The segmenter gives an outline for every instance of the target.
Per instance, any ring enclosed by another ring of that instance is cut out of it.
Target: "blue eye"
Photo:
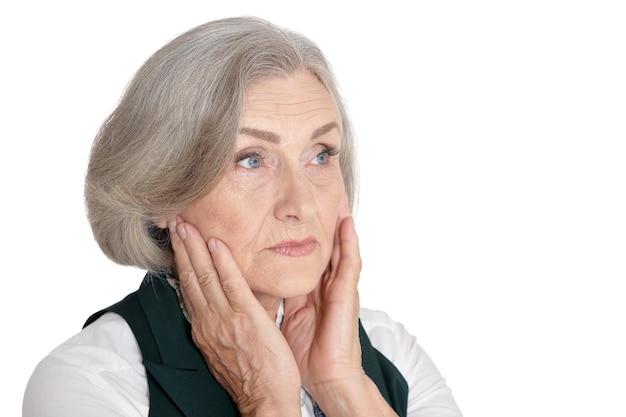
[[[334,147],[327,147],[320,153],[314,158],[313,163],[319,165],[326,165],[331,157],[338,154],[338,150]]]
[[[261,159],[262,158],[257,155],[249,155],[239,159],[238,164],[244,168],[249,169],[254,169],[258,168],[261,164]]]
[[[328,160],[328,151],[326,151],[317,155],[315,159],[315,163],[322,165],[326,164]]]

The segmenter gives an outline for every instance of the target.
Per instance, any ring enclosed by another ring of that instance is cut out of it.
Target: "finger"
[[[334,277],[336,275],[337,269],[341,259],[341,252],[339,235],[338,233],[340,225],[338,225],[337,230],[335,234],[333,247],[331,255],[329,273],[330,277]]]
[[[174,250],[178,276],[185,299],[191,310],[195,308],[203,309],[222,306],[227,303],[215,268],[209,250],[198,230],[190,224],[178,218],[171,229],[172,246]]]
[[[285,320],[291,317],[295,314],[300,310],[308,306],[308,301],[309,297],[308,293],[303,295],[299,295],[294,297],[284,299],[284,316]]]
[[[350,210],[349,206],[347,193],[344,193],[339,205],[337,223],[334,238],[333,251],[332,249],[330,264],[330,274],[332,278],[335,275],[338,264],[340,260],[341,255],[340,246],[341,244],[339,236],[341,223],[346,217],[350,216]]]
[[[262,307],[252,292],[230,251],[224,243],[216,238],[209,238],[208,245],[220,281],[223,292],[233,310],[237,311],[254,310]]]
[[[168,220],[168,224],[170,239],[174,253],[176,268],[176,275],[179,281],[182,294],[185,301],[185,307],[192,319],[197,316],[199,310],[204,310],[208,308],[206,299],[193,274],[193,268],[182,239],[179,235],[176,229],[177,225],[177,218]]]
[[[357,236],[353,219],[352,217],[346,217],[340,224],[338,233],[339,243],[340,259],[337,264],[336,277],[346,281],[351,286],[356,287],[360,275],[362,264]]]
[[[310,305],[308,294],[285,299],[284,306],[284,317],[281,326],[281,331],[285,336],[291,347],[298,344],[304,339],[309,337],[316,331],[311,327],[315,326],[315,322],[314,318],[315,312],[314,307]]]
[[[173,218],[168,220],[168,225],[170,240],[174,253],[175,262],[177,271],[193,271],[193,268],[187,252],[184,246],[184,244],[176,229],[178,222],[177,218]]]

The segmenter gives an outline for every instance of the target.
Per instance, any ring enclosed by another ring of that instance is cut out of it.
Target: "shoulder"
[[[38,364],[29,380],[24,397],[23,416],[91,416],[140,416],[148,414],[148,388],[140,350],[132,332],[122,317],[112,313],[108,313],[56,348]]]
[[[360,316],[361,322],[373,346],[395,365],[407,381],[410,387],[413,379],[428,377],[438,372],[427,354],[417,342],[415,337],[409,333],[403,325],[395,321],[386,313],[382,311],[362,308],[360,312]]]
[[[360,314],[361,322],[373,346],[395,365],[409,385],[408,415],[412,417],[423,416],[443,417],[462,416],[447,385],[445,380],[424,350],[417,342],[415,337],[409,333],[403,325],[395,321],[386,312],[361,308]]]

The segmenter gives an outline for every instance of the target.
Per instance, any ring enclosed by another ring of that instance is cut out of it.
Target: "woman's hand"
[[[308,295],[285,300],[285,316],[282,327],[282,331],[292,351],[299,368],[303,386],[318,404],[327,416],[344,415],[377,416],[396,416],[394,412],[388,405],[371,379],[365,374],[362,365],[358,323],[359,313],[359,300],[357,286],[361,268],[361,261],[358,242],[353,220],[350,215],[346,198],[338,214],[338,223],[334,246],[329,266],[315,290]]]
[[[298,369],[289,346],[280,331],[251,291],[226,245],[217,239],[211,237],[206,243],[196,228],[179,217],[168,222],[177,268],[177,272],[186,306],[191,320],[193,340],[203,354],[209,368],[220,384],[226,389],[237,404],[242,415],[246,416],[277,415],[285,416],[300,415],[299,399],[301,382]]]
[[[310,294],[285,300],[285,316],[282,327],[282,331],[291,348],[299,368],[304,388],[312,395],[317,387],[363,375],[361,360],[361,350],[358,331],[359,301],[357,287],[361,266],[358,242],[353,221],[349,214],[346,198],[339,209],[337,230],[333,250],[329,266],[315,290]]]

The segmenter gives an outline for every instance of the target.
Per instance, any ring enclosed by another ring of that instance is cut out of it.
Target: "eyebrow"
[[[279,143],[281,139],[279,135],[270,131],[263,130],[245,127],[239,128],[239,133],[254,137],[270,142],[275,143]],[[330,122],[320,127],[313,131],[312,135],[310,140],[314,140],[336,128],[338,129],[338,124],[335,122]]]

